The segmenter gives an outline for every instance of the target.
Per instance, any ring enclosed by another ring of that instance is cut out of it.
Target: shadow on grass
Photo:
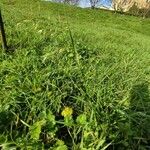
[[[13,114],[8,111],[6,112],[7,111],[3,111],[1,112],[0,113],[0,134],[2,134],[10,131],[8,130],[11,128],[11,124],[14,119],[14,116],[12,115]]]
[[[149,87],[148,83],[144,82],[137,84],[133,86],[131,91],[130,94],[130,102],[131,114],[131,118],[132,134],[133,135],[131,140],[133,144],[133,149],[142,149],[142,148],[146,149],[150,149],[150,96]]]

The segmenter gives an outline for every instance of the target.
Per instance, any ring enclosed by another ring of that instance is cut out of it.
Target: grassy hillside
[[[14,52],[6,53],[0,48],[0,147],[5,150],[12,149],[30,150],[34,149],[59,150],[103,150],[107,149],[124,150],[128,149],[131,150],[146,150],[150,148],[150,97],[149,93],[150,77],[150,19],[144,19],[136,17],[117,14],[100,10],[83,9],[69,6],[36,0],[1,0],[0,3],[3,13],[10,50],[14,50]]]

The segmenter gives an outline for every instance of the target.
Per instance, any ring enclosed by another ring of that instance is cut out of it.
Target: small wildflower
[[[62,116],[66,117],[67,116],[71,116],[73,113],[73,109],[69,107],[65,107],[63,111],[61,113]]]

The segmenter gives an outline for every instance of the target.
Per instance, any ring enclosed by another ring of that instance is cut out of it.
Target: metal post
[[[0,11],[0,29],[1,33],[2,45],[3,49],[6,50],[8,49],[7,44],[7,42],[5,32],[4,25],[1,12],[1,8]]]

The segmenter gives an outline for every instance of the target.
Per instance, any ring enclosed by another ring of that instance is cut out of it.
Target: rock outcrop
[[[132,8],[134,6],[135,6],[139,9],[150,9],[150,0],[113,0],[113,7],[115,10],[119,10],[125,12],[129,11],[131,7]]]

